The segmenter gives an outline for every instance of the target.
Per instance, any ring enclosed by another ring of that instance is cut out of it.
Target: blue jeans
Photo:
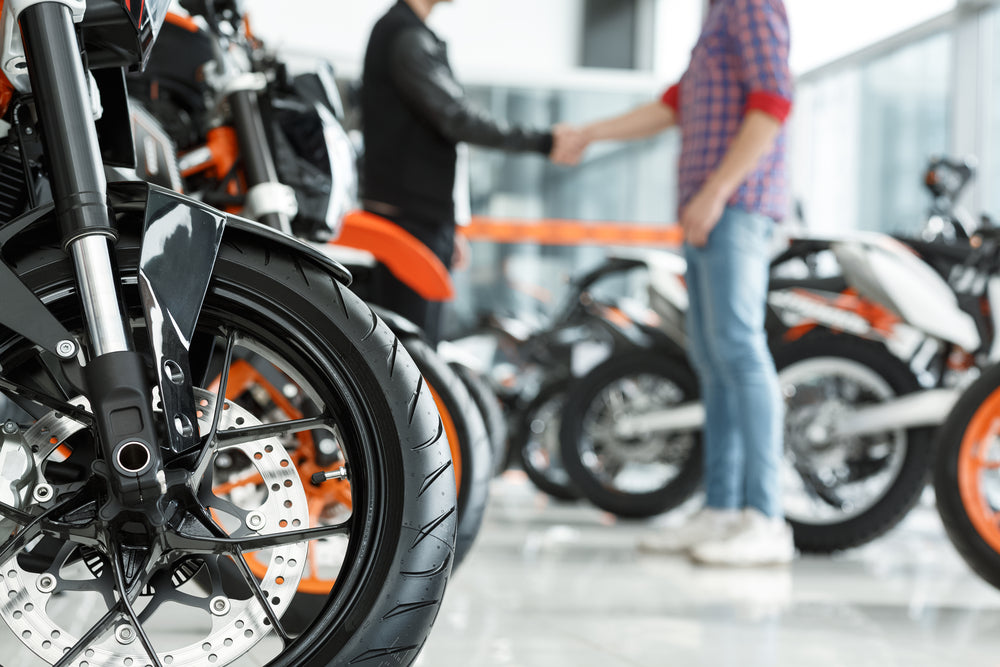
[[[707,506],[716,509],[754,508],[771,517],[782,517],[779,475],[783,435],[783,401],[764,329],[769,271],[769,243],[774,222],[767,217],[729,207],[702,249],[685,244],[690,305],[687,321],[689,355],[699,378],[706,415],[703,441]]]

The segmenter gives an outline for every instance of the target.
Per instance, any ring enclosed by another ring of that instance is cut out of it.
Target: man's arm
[[[575,165],[580,162],[588,146],[593,142],[608,140],[633,140],[651,137],[677,125],[679,104],[679,85],[674,85],[664,94],[661,100],[648,103],[616,117],[595,122],[578,129],[567,126],[557,126],[555,148],[552,155],[553,161],[560,164]]]
[[[437,45],[425,30],[414,28],[401,33],[394,43],[390,60],[394,82],[406,102],[422,117],[450,141],[515,151],[535,151],[548,155],[552,149],[552,133],[515,128],[497,121],[468,102],[462,88],[447,68],[441,65],[434,55]]]
[[[687,205],[681,215],[681,224],[685,231],[687,241],[697,247],[704,246],[712,229],[721,217],[727,202],[757,166],[760,161],[771,149],[782,128],[782,122],[774,116],[760,110],[751,110],[746,115],[736,136],[732,142],[722,161],[699,192]]]
[[[676,124],[676,114],[671,107],[659,101],[654,101],[641,106],[619,116],[593,123],[582,128],[583,134],[588,143],[606,140],[631,140],[651,137],[668,129]]]

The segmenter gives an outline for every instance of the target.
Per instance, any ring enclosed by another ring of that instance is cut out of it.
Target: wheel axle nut
[[[211,614],[218,616],[223,616],[229,613],[231,607],[231,603],[227,598],[221,597],[216,597],[211,600],[210,605]]]
[[[39,591],[44,594],[52,593],[56,589],[57,583],[56,578],[50,574],[43,574],[38,579],[36,585]]]

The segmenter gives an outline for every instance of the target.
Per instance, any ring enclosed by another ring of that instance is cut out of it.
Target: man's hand
[[[553,148],[550,158],[553,163],[570,166],[577,166],[582,159],[584,153],[590,142],[583,130],[567,124],[558,124],[553,129]]]
[[[460,229],[456,229],[454,241],[454,247],[451,264],[450,268],[459,271],[467,269],[471,262],[471,255],[472,253],[470,244],[466,236],[462,233]]]
[[[709,236],[721,218],[726,204],[726,199],[703,188],[687,205],[681,213],[680,223],[688,243],[696,247],[703,247],[707,244]]]

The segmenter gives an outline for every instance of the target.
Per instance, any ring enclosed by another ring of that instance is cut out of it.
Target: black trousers
[[[383,265],[379,264],[372,272],[370,282],[362,294],[370,302],[402,316],[411,321],[423,330],[428,342],[435,347],[440,340],[442,321],[442,303],[425,300],[403,282],[399,280]],[[440,223],[430,223],[399,217],[390,220],[410,233],[430,249],[450,271],[454,249],[455,227],[454,222]]]

